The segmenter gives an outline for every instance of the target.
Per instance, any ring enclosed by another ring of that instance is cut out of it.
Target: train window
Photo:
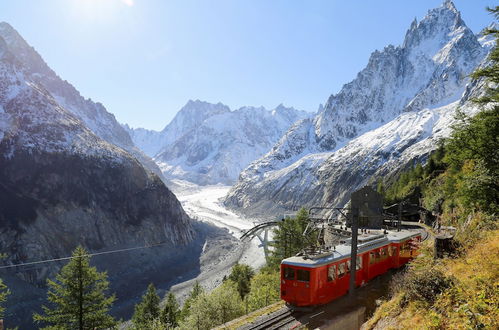
[[[388,254],[391,258],[393,255],[393,246],[390,246],[388,249]]]
[[[285,267],[284,270],[284,279],[290,280],[294,280],[295,278],[295,270],[293,268]]]
[[[351,268],[351,262],[349,259],[346,263],[346,271],[349,272]]]
[[[375,252],[376,263],[377,262],[379,261],[381,257],[380,252],[381,251],[377,250]]]
[[[297,269],[297,279],[298,281],[302,281],[309,282],[310,280],[310,272],[306,270]]]
[[[387,247],[383,247],[381,250],[381,259],[384,260],[387,258]]]
[[[369,255],[369,263],[371,264],[375,263],[375,256],[374,252],[370,252]]]
[[[362,269],[362,258],[358,256],[357,255],[356,262],[356,270],[358,270]]]
[[[329,282],[337,280],[336,279],[336,265],[330,265],[328,269],[328,280]]]
[[[338,265],[338,277],[340,278],[344,276],[346,271],[345,270],[345,263],[342,263]]]

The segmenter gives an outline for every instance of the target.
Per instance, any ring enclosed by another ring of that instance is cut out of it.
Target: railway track
[[[272,329],[280,329],[290,325],[295,322],[297,318],[303,314],[303,312],[294,311],[286,308],[281,311],[276,312],[269,318],[263,321],[244,329],[247,330],[251,330]]]

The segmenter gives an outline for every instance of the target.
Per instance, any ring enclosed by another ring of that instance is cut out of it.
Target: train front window
[[[290,280],[294,280],[295,278],[295,270],[293,268],[285,267],[284,270],[284,279]]]
[[[302,281],[309,282],[310,280],[310,272],[306,270],[297,269],[297,279],[298,281]]]

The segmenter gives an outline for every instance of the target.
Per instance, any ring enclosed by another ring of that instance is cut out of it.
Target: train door
[[[385,246],[380,249],[380,269],[379,271],[380,273],[384,273],[390,268],[390,264],[391,260],[389,259],[388,250],[388,246]]]
[[[363,276],[363,280],[364,282],[368,282],[369,280],[369,253],[364,253],[361,257],[363,261],[362,265],[363,267],[363,272],[362,270]]]
[[[347,271],[347,265],[345,261],[343,261],[337,264],[338,274],[337,285],[336,285],[338,296],[345,294],[347,292],[349,285],[349,275]]]
[[[388,246],[389,263],[389,267],[392,268],[396,268],[398,265],[398,256],[397,247],[394,245],[392,244]]]
[[[376,276],[376,267],[375,269],[376,263],[376,259],[375,252],[376,251],[372,250],[367,253],[368,257],[368,280],[369,280]]]
[[[307,305],[311,303],[310,298],[311,300],[311,293],[310,295],[311,290],[310,286],[311,280],[311,269],[296,269],[296,279],[295,283],[296,291],[296,296],[298,305]]]
[[[328,266],[324,266],[317,269],[316,270],[318,277],[317,291],[313,295],[317,297],[318,301],[320,304],[325,303],[329,300],[327,298],[328,296]]]
[[[364,279],[363,260],[363,257],[361,256],[357,256],[356,263],[356,276],[355,280],[356,282],[356,286],[362,286],[365,280]]]
[[[282,267],[281,290],[281,297],[282,299],[291,303],[296,304],[297,302],[296,278],[296,270],[291,267],[284,266]]]
[[[329,264],[327,268],[327,283],[326,296],[326,300],[327,302],[333,300],[337,295],[336,289],[337,287],[337,265],[335,264]]]

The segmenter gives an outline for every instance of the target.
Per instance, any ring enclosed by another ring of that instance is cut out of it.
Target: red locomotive
[[[351,251],[350,238],[342,244],[337,246],[334,250],[320,254],[304,256],[295,256],[283,260],[281,264],[281,299],[294,306],[313,306],[327,303],[347,293],[349,287],[350,271],[350,255]],[[356,286],[361,286],[373,278],[393,268],[397,268],[405,264],[417,254],[417,247],[421,239],[421,232],[403,230],[401,231],[372,231],[358,235],[358,251],[356,265]]]

